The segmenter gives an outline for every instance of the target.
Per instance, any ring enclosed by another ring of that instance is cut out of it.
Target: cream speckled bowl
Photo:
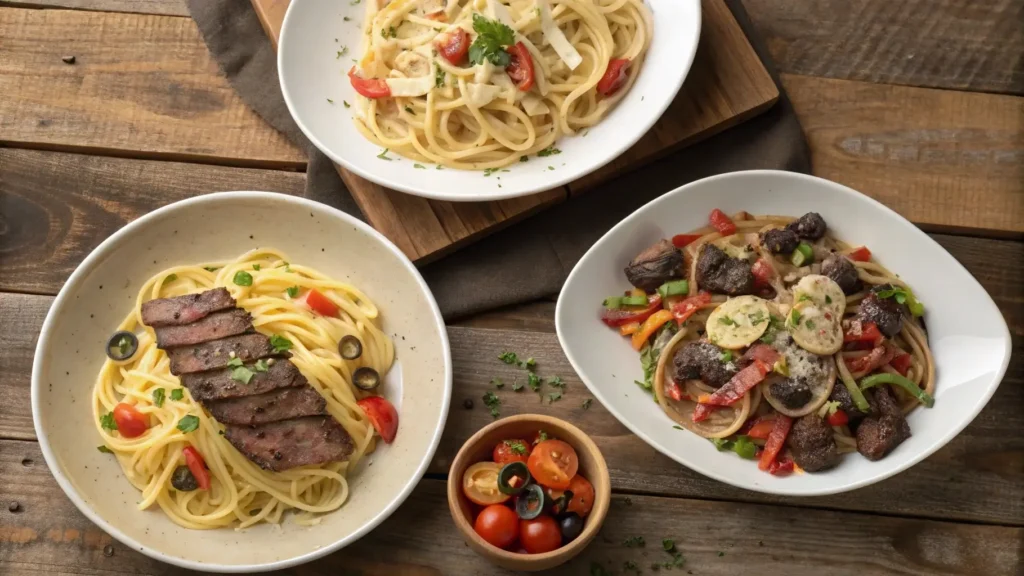
[[[266,192],[228,192],[197,197],[164,207],[125,226],[97,247],[68,279],[47,315],[35,354],[31,387],[34,424],[47,464],[67,495],[87,517],[120,541],[158,560],[197,570],[244,573],[283,568],[310,561],[354,542],[384,520],[403,502],[421,478],[438,445],[448,411],[452,384],[451,356],[444,324],[430,291],[410,261],[387,239],[357,219],[324,205],[296,197]],[[395,336],[396,363],[385,380],[385,393],[401,414],[398,434],[393,445],[382,444],[350,479],[351,497],[342,508],[323,517],[319,525],[305,528],[286,521],[280,529],[265,525],[239,531],[232,529],[199,531],[180,528],[157,509],[137,511],[139,492],[125,479],[115,459],[96,450],[101,442],[92,422],[91,391],[103,360],[105,341],[132,307],[141,283],[160,270],[175,265],[233,257],[260,246],[272,246],[285,252],[292,260],[357,285],[380,307],[384,331]]]

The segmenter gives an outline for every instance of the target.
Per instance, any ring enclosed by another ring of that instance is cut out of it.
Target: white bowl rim
[[[64,284],[48,310],[34,354],[31,382],[31,403],[34,426],[40,448],[49,469],[66,495],[89,520],[124,544],[156,560],[187,569],[225,573],[249,573],[285,569],[315,560],[353,543],[378,526],[402,505],[422,479],[436,451],[445,427],[453,388],[453,372],[449,340],[443,319],[435,299],[422,276],[405,254],[381,233],[354,217],[330,206],[301,197],[272,192],[256,191],[223,191],[192,197],[163,206],[138,218],[113,233],[91,252],[76,268]],[[291,558],[260,564],[245,565],[241,564],[224,565],[198,562],[170,555],[144,545],[124,533],[97,514],[83,501],[69,479],[61,472],[38,415],[41,411],[41,373],[45,348],[49,347],[49,336],[56,319],[56,312],[64,305],[72,287],[98,262],[103,260],[121,238],[184,206],[234,200],[265,200],[295,203],[316,211],[326,211],[368,234],[389,249],[412,274],[426,298],[439,332],[444,354],[445,377],[445,395],[442,400],[440,418],[428,448],[415,472],[388,506],[350,535],[322,548]]]
[[[874,484],[909,469],[943,447],[968,426],[987,405],[1004,378],[1012,354],[1012,338],[1004,317],[999,313],[1002,324],[1004,343],[1004,359],[997,373],[995,382],[983,395],[983,400],[957,424],[951,427],[928,448],[906,458],[902,464],[889,471],[846,484],[818,489],[805,489],[799,492],[774,490],[771,485],[741,484],[694,459],[687,461],[661,448],[658,443],[622,415],[597,387],[589,382],[566,342],[561,324],[567,291],[563,289],[557,301],[555,315],[556,333],[561,347],[571,365],[589,390],[616,419],[651,447],[680,464],[710,478],[741,489],[768,494],[799,497],[822,496],[843,493]],[[817,176],[781,170],[744,170],[715,175],[691,182],[665,193],[637,209],[602,235],[580,259],[568,276],[563,286],[569,285],[581,268],[581,263],[590,256],[601,241],[618,229],[630,227],[635,216],[667,198],[711,182],[752,176],[783,177],[803,180],[827,187],[840,194],[856,196],[860,200],[909,224],[913,234],[929,242],[935,243],[925,232],[882,203],[847,186]],[[987,298],[986,304],[998,310],[994,301],[973,275],[955,258],[950,258]]]
[[[294,6],[302,0],[291,0],[280,29],[276,62],[280,88],[290,116],[306,137],[319,151],[358,176],[384,187],[413,195],[431,199],[456,202],[497,201],[537,194],[566,185],[592,174],[620,157],[649,132],[678,96],[685,80],[689,75],[698,50],[703,21],[702,9],[697,10],[695,42],[688,52],[682,74],[672,88],[673,96],[658,106],[652,108],[657,114],[648,115],[641,125],[643,129],[626,138],[614,139],[620,143],[612,147],[613,151],[588,171],[581,174],[560,176],[539,185],[524,189],[488,193],[486,197],[478,197],[404,185],[397,181],[377,179],[358,165],[348,161],[323,144],[300,118],[282,74],[285,40]]]

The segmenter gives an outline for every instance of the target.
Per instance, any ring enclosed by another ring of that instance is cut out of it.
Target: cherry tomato
[[[871,257],[871,253],[869,249],[865,246],[861,246],[849,254],[849,258],[854,261],[865,262],[870,261]]]
[[[607,69],[597,85],[597,89],[600,94],[604,96],[608,96],[614,93],[622,87],[626,82],[628,78],[628,71],[631,65],[631,61],[627,59],[612,59],[609,63]]]
[[[367,79],[357,75],[355,67],[352,67],[348,74],[351,83],[356,92],[365,97],[373,99],[391,96],[390,88],[384,79]]]
[[[709,215],[709,223],[723,236],[728,236],[736,233],[736,226],[729,216],[716,207]]]
[[[530,455],[527,464],[530,472],[536,482],[546,487],[564,490],[569,487],[571,479],[578,472],[578,458],[574,449],[566,442],[559,440],[546,440],[536,446]]]
[[[532,446],[528,441],[521,439],[509,439],[498,443],[493,450],[493,458],[494,462],[502,465],[517,461],[527,463]]]
[[[567,490],[573,492],[573,497],[566,508],[565,512],[573,512],[584,518],[591,510],[593,506],[595,497],[595,492],[591,483],[581,475],[578,474],[573,477]],[[565,490],[549,489],[548,493],[551,497],[554,500],[562,496]]]
[[[517,42],[516,44],[507,48],[507,51],[511,57],[510,62],[506,68],[506,72],[516,85],[519,90],[525,92],[530,90],[534,84],[534,66],[531,54],[522,42]]]
[[[462,476],[462,486],[463,492],[469,500],[479,505],[484,506],[506,502],[512,497],[508,494],[502,493],[498,487],[498,476],[503,465],[492,462],[478,462],[468,467]]]
[[[382,397],[378,396],[371,396],[358,401],[357,403],[364,411],[378,433],[387,444],[393,442],[397,432],[399,420],[397,412],[393,405],[389,401]]]
[[[531,520],[520,520],[519,524],[520,542],[522,546],[528,553],[537,554],[551,551],[561,547],[561,532],[557,522],[551,516],[543,515]]]
[[[435,45],[439,54],[452,64],[457,65],[461,64],[466,57],[471,42],[468,33],[463,29],[457,28],[449,32],[441,35]]]
[[[148,428],[147,418],[132,405],[125,403],[118,403],[113,410],[113,415],[118,431],[123,437],[130,438],[134,438],[143,434]]]
[[[485,541],[499,548],[506,548],[515,542],[519,534],[520,527],[517,515],[509,508],[500,504],[494,504],[484,508],[477,517],[473,528]]]
[[[314,311],[324,316],[336,317],[338,314],[338,307],[328,298],[316,289],[310,289],[305,298],[306,305]]]
[[[193,446],[188,446],[183,449],[184,458],[190,471],[195,478],[201,490],[209,490],[211,485],[209,472],[201,455]]]
[[[841,426],[846,425],[849,421],[848,415],[843,410],[839,409],[833,413],[828,416],[828,424],[831,426]]]

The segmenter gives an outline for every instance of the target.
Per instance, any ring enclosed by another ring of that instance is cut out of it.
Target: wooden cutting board
[[[627,173],[681,148],[709,137],[765,111],[778,100],[779,91],[723,0],[702,0],[702,30],[697,56],[679,95],[656,125],[631,149],[607,166],[566,186],[522,198],[487,202],[448,202],[426,199],[387,189],[361,178],[338,166],[339,173],[371,225],[390,239],[414,261],[421,264],[441,256],[490,233],[619,175]],[[289,0],[250,0],[275,47]]]

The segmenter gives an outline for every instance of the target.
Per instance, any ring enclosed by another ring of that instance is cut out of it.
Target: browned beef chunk
[[[348,433],[331,416],[314,416],[287,420],[254,426],[227,425],[225,435],[233,446],[262,468],[267,470],[281,471],[300,466],[346,460],[354,450],[354,442]]]
[[[810,414],[796,420],[787,439],[787,444],[792,452],[796,464],[808,472],[815,472],[834,467],[839,463],[840,457],[833,435],[832,429],[824,420],[816,414]]]
[[[709,342],[702,340],[684,344],[676,349],[673,359],[673,378],[678,381],[689,379],[700,379],[707,385],[717,388],[728,382],[737,372],[735,365],[722,361],[723,350]]]
[[[684,274],[684,260],[681,252],[668,240],[663,239],[657,243],[649,247],[636,256],[625,269],[626,276],[630,283],[636,287],[649,292],[656,290],[662,284],[670,280],[682,278]]]
[[[809,386],[805,378],[783,378],[774,382],[769,386],[769,390],[772,396],[779,401],[787,408],[793,410],[797,410],[805,406],[812,399],[813,395]]]
[[[168,348],[197,344],[225,337],[238,335],[252,330],[252,319],[248,312],[238,307],[225,311],[214,313],[187,325],[159,327],[155,329],[158,348]]]
[[[876,389],[874,395],[874,400],[878,410],[878,415],[865,418],[858,426],[856,432],[857,448],[860,453],[870,460],[878,460],[886,455],[911,436],[911,430],[895,398],[888,388],[883,386]]]
[[[856,405],[846,386],[841,379],[837,379],[830,395],[829,401],[834,401],[839,403],[839,408],[843,410],[848,417],[852,426],[868,415],[870,412],[862,412]],[[865,392],[866,397],[871,393]]]
[[[267,337],[259,333],[254,333],[230,337],[200,344],[171,349],[167,351],[170,361],[170,372],[175,375],[212,370],[226,367],[229,361],[235,357],[239,358],[244,362],[274,355],[274,350]]]
[[[891,289],[891,285],[886,284],[875,287],[861,302],[858,317],[863,321],[875,323],[881,332],[888,337],[893,337],[901,331],[903,320],[901,307],[893,298],[878,298],[877,293],[882,290]]]
[[[151,300],[142,304],[141,311],[143,324],[153,327],[184,325],[194,322],[212,313],[234,307],[235,301],[226,288],[216,288],[205,292],[177,297]]]
[[[326,400],[310,386],[294,388],[285,388],[261,394],[217,401],[205,402],[205,407],[216,420],[225,424],[255,425],[307,416],[326,415]]]
[[[801,238],[811,240],[817,240],[821,238],[825,235],[827,227],[826,223],[820,214],[813,212],[809,212],[802,216],[797,220],[786,227],[797,234]]]
[[[799,242],[799,238],[795,232],[789,229],[776,228],[767,230],[760,234],[760,243],[770,251],[775,254],[790,254],[796,249]]]
[[[862,284],[858,276],[858,272],[854,264],[846,257],[837,253],[832,253],[822,262],[821,273],[834,281],[843,291],[847,295],[858,292],[862,288]]]
[[[188,388],[193,398],[201,402],[207,402],[264,393],[284,388],[307,386],[308,381],[291,362],[280,359],[267,360],[269,365],[267,373],[253,371],[253,375],[247,384],[231,378],[233,368],[228,368],[198,373],[182,374],[180,378],[183,385]],[[246,365],[250,370],[254,369],[251,363]]]
[[[698,284],[701,289],[732,296],[750,294],[754,292],[754,277],[751,270],[751,264],[744,260],[730,257],[718,247],[711,244],[704,244],[698,256],[696,274]]]

